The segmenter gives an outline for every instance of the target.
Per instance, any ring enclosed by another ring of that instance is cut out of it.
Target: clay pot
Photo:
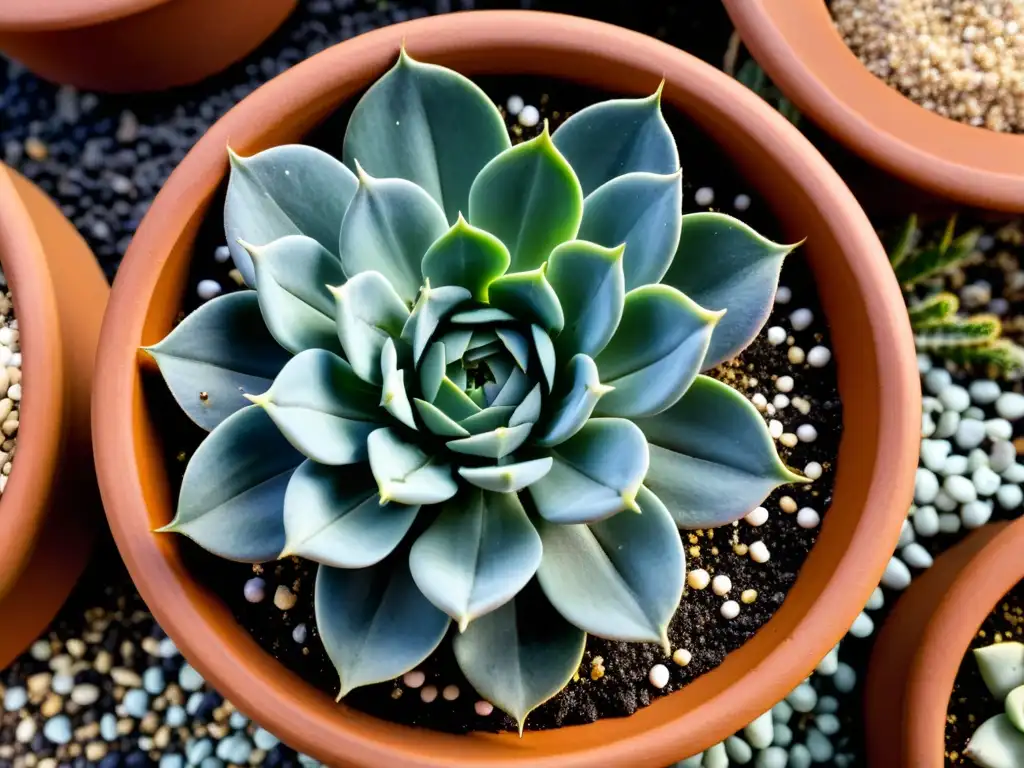
[[[86,89],[115,92],[158,90],[197,82],[224,69],[254,49],[284,21],[298,0],[3,0],[0,4],[0,50],[45,79]]]
[[[1011,523],[994,523],[977,530],[956,546],[941,555],[927,572],[917,578],[900,598],[879,635],[870,662],[865,698],[868,757],[871,768],[941,768],[945,765],[944,736],[948,704],[960,666],[980,626],[1005,595],[1024,579],[1024,518]]]
[[[0,503],[0,669],[6,666],[45,629],[71,590],[87,562],[96,528],[102,519],[92,460],[89,412],[94,357],[109,289],[106,281],[86,243],[48,197],[16,172],[0,164],[0,261],[12,291],[22,348],[24,395],[19,407],[20,421],[14,465]]]
[[[876,585],[894,545],[910,499],[919,440],[920,396],[914,349],[900,292],[871,225],[843,183],[801,134],[752,93],[713,68],[672,47],[637,33],[584,19],[536,12],[498,11],[444,15],[377,30],[331,48],[279,76],[243,101],[208,132],[171,176],[140,227],[118,275],[104,329],[93,415],[101,489],[114,536],[135,582],[161,625],[206,678],[241,709],[291,745],[332,765],[445,767],[492,766],[568,767],[662,766],[719,742],[788,694],[843,635]],[[412,55],[468,74],[535,75],[596,87],[615,95],[649,94],[665,76],[663,103],[688,115],[717,141],[774,209],[790,238],[808,237],[806,249],[831,326],[846,420],[833,502],[814,549],[783,606],[759,633],[715,670],[628,718],[541,733],[456,736],[395,725],[335,703],[266,654],[182,561],[178,539],[149,533],[170,520],[174,508],[157,422],[144,397],[137,350],[168,333],[182,302],[198,230],[227,175],[226,143],[245,155],[301,137],[392,67],[403,38]]]
[[[995,132],[946,119],[917,105],[870,73],[845,44],[834,27],[824,0],[723,0],[729,14],[749,51],[784,94],[805,114],[857,154],[889,172],[942,197],[973,206],[1018,213],[1024,211],[1024,136]]]

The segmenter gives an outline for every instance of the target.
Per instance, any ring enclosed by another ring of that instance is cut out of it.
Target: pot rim
[[[870,73],[842,40],[823,0],[722,0],[746,47],[784,94],[832,136],[874,164],[933,193],[972,206],[1010,212],[1024,212],[1024,135],[1001,133],[961,123],[926,110]]]
[[[479,11],[437,16],[373,31],[324,51],[269,82],[228,113],[198,143],[170,177],[138,231],[116,279],[103,330],[93,402],[93,421],[101,489],[114,537],[137,585],[156,617],[202,674],[244,711],[291,745],[330,764],[431,766],[607,766],[662,765],[715,744],[783,698],[841,638],[875,586],[895,543],[911,493],[920,425],[913,406],[920,397],[916,361],[902,297],[872,226],[843,182],[799,132],[754,94],[696,58],[638,33],[582,18],[528,11]],[[167,332],[185,286],[180,267],[191,259],[190,242],[226,172],[225,143],[244,153],[280,142],[282,120],[310,127],[335,109],[320,106],[329,97],[337,104],[356,94],[389,67],[403,40],[415,55],[475,74],[533,74],[634,91],[643,78],[650,91],[667,75],[663,100],[671,104],[687,100],[712,104],[734,124],[755,124],[751,139],[796,169],[793,173],[812,194],[816,212],[858,256],[857,289],[869,311],[864,330],[875,340],[865,357],[877,357],[878,381],[870,381],[887,393],[858,443],[872,455],[864,508],[822,528],[847,548],[842,557],[814,556],[815,573],[801,576],[790,595],[804,591],[817,596],[797,620],[794,606],[783,605],[769,623],[714,671],[628,717],[554,731],[460,737],[397,725],[342,706],[331,709],[331,700],[267,655],[184,568],[171,538],[152,535],[148,509],[170,510],[173,504],[165,482],[142,484],[142,476],[162,475],[152,457],[157,440],[146,414],[136,350]],[[809,586],[818,571],[828,571],[824,585]],[[156,291],[163,275],[174,298]],[[735,680],[720,691],[708,680]],[[578,61],[604,66],[604,75]]]
[[[13,170],[0,162],[0,260],[12,294],[21,344],[23,381],[31,381],[19,405],[18,458],[0,502],[0,599],[14,586],[31,558],[45,523],[60,457],[66,414],[63,393],[64,368],[56,298],[44,250],[33,221],[12,181]]]
[[[146,11],[174,0],[5,0],[0,5],[0,30],[32,32],[71,29],[101,24]]]

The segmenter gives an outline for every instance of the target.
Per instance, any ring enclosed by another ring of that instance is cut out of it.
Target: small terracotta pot
[[[580,18],[532,12],[500,11],[444,15],[378,30],[334,47],[287,71],[247,98],[211,129],[170,177],[138,231],[117,278],[103,332],[94,414],[101,490],[115,538],[135,582],[157,618],[200,672],[245,712],[293,746],[332,765],[444,767],[494,766],[569,767],[662,766],[720,741],[782,699],[841,638],[875,586],[892,551],[911,496],[919,440],[920,396],[914,349],[900,292],[873,228],[844,184],[800,133],[752,93],[713,68],[672,47],[637,33]],[[614,95],[651,93],[664,75],[663,103],[686,114],[720,145],[773,208],[791,239],[807,236],[806,256],[814,271],[831,327],[846,420],[833,501],[816,545],[782,607],[754,637],[716,669],[629,717],[539,733],[456,736],[396,725],[335,703],[268,655],[182,561],[178,539],[150,533],[170,519],[174,505],[155,419],[143,395],[137,349],[163,337],[171,328],[185,292],[196,234],[227,175],[226,143],[246,154],[301,138],[393,65],[403,39],[415,57],[472,75],[534,75],[595,87]]]
[[[24,389],[14,465],[0,503],[0,669],[6,666],[40,634],[61,606],[86,564],[101,516],[92,458],[89,415],[92,374],[101,321],[110,289],[88,246],[49,198],[14,171],[0,164],[0,260],[12,292],[20,335]]]
[[[973,206],[1012,212],[1024,212],[1024,135],[999,133],[946,119],[917,105],[870,73],[845,44],[834,26],[824,0],[723,0],[727,10],[749,51],[779,88],[798,108],[851,150],[893,174],[942,197]]]
[[[899,600],[878,637],[870,663],[865,699],[868,757],[871,768],[941,768],[945,764],[944,737],[948,704],[959,668],[979,628],[1001,599],[1024,578],[1024,518],[1011,523],[994,523],[981,528],[936,559],[931,568],[916,579]]]
[[[46,80],[92,90],[122,92],[157,90],[197,82],[220,71],[253,50],[273,32],[293,10],[298,0],[1,0],[0,5],[0,50]]]

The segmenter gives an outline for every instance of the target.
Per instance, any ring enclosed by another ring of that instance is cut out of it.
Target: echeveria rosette
[[[681,173],[675,143],[660,111],[660,95],[603,102],[578,112],[557,129],[511,148],[501,115],[478,87],[450,70],[413,61],[403,50],[398,62],[357,103],[345,136],[344,163],[308,146],[282,146],[232,161],[224,222],[236,265],[252,288],[206,302],[150,351],[184,412],[210,433],[188,464],[174,521],[164,529],[184,534],[219,556],[251,563],[294,554],[320,563],[315,602],[318,630],[341,678],[341,693],[410,671],[436,648],[455,619],[455,657],[476,691],[518,720],[563,688],[581,663],[586,634],[668,646],[667,628],[682,596],[686,561],[677,527],[710,527],[738,520],[781,483],[806,481],[781,463],[763,420],[746,398],[700,372],[734,356],[754,338],[768,317],[786,247],[771,243],[728,215],[682,213]]]
[[[1018,768],[1024,764],[1024,643],[1013,641],[1005,641],[974,650],[974,655],[986,687],[996,700],[1004,702],[1004,713],[992,717],[982,723],[971,737],[964,754],[983,768]]]

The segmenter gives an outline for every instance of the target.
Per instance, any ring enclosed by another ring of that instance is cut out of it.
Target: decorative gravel
[[[5,277],[0,270],[0,496],[4,492],[11,472],[16,451],[19,422],[19,410],[22,393],[21,356],[18,322],[15,317],[13,299]]]

